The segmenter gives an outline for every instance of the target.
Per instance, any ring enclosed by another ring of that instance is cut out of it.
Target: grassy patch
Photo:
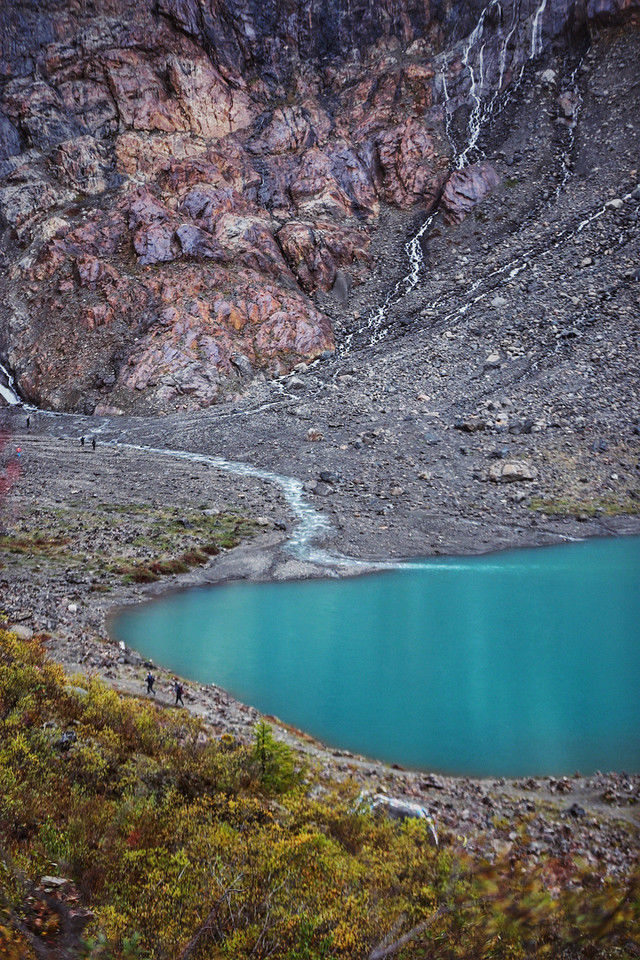
[[[567,498],[551,498],[547,499],[536,497],[531,500],[529,508],[543,513],[550,516],[569,517],[587,516],[591,517],[601,515],[607,516],[634,515],[640,514],[640,501],[630,497],[621,499],[601,497],[589,499]]]
[[[231,548],[257,532],[259,525],[242,516],[227,512],[211,514],[202,509],[159,508],[146,504],[97,504],[90,509],[74,504],[64,508],[36,508],[23,514],[0,538],[0,552],[15,562],[19,559],[45,559],[54,564],[118,576],[126,582],[150,582],[164,576],[183,573],[193,567],[203,565],[222,550]]]
[[[47,535],[38,531],[21,533],[7,533],[0,536],[0,550],[16,554],[32,556],[66,558],[69,554],[66,548],[70,542],[68,537],[60,535]]]

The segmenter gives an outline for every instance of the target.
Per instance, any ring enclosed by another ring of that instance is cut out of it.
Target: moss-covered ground
[[[79,570],[107,581],[114,577],[126,582],[150,582],[166,575],[181,573],[203,564],[221,551],[235,546],[261,529],[260,524],[236,514],[178,507],[158,507],[140,503],[120,504],[94,502],[89,506],[71,501],[63,507],[21,506],[19,518],[6,521],[0,536],[0,554],[5,564],[11,560],[33,565],[47,563],[73,572]]]

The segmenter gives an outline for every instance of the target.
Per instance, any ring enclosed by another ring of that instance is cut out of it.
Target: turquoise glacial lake
[[[437,558],[402,569],[353,578],[265,584],[236,583],[178,593],[121,614],[114,625],[114,635],[144,655],[186,677],[224,687],[241,700],[313,734],[328,744],[413,767],[459,774],[516,776],[614,770],[640,772],[640,537],[599,540],[466,558]]]

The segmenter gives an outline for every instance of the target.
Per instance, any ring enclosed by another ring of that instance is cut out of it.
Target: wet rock
[[[335,294],[343,306],[347,305],[351,291],[352,283],[351,279],[347,273],[341,269],[336,271],[336,273],[332,288],[333,293]]]

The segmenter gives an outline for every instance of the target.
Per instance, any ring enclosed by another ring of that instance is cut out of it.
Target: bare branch
[[[390,934],[388,934],[380,944],[371,951],[368,960],[382,960],[396,953],[408,943],[414,940],[418,937],[427,929],[441,916],[448,911],[448,908],[441,906],[426,920],[417,925],[405,934],[393,942],[389,944]],[[397,921],[393,928],[397,929]]]

